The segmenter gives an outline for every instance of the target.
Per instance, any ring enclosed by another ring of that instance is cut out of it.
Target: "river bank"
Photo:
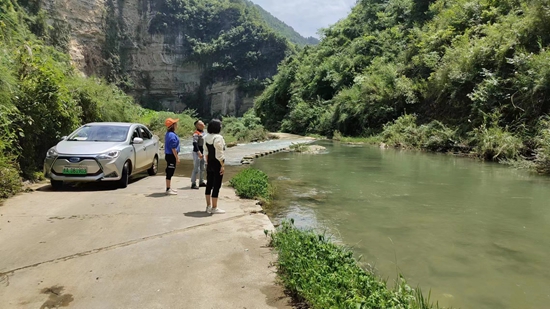
[[[517,308],[536,309],[545,308],[550,264],[546,258],[550,253],[549,239],[545,237],[550,215],[548,207],[550,178],[492,163],[429,152],[382,149],[377,146],[345,144],[326,140],[314,143],[326,147],[326,152],[319,155],[308,155],[296,153],[281,153],[257,159],[252,166],[265,172],[276,189],[273,201],[263,208],[276,226],[285,220],[294,219],[294,225],[301,229],[313,229],[324,235],[330,235],[332,241],[351,247],[363,266],[386,279],[392,287],[394,280],[401,272],[411,287],[420,287],[442,306],[460,308],[513,309]]]
[[[272,246],[278,258],[276,263],[279,280],[284,284],[288,294],[292,295],[296,302],[302,304],[307,308],[317,309],[334,308],[348,309],[365,308],[402,308],[419,309],[440,308],[431,304],[429,298],[424,297],[419,289],[414,289],[407,285],[404,279],[399,279],[394,288],[390,288],[386,282],[371,272],[360,266],[350,249],[334,243],[330,236],[324,233],[319,234],[311,230],[302,230],[294,226],[294,219],[282,221],[276,230],[264,230],[265,234],[270,237]],[[266,200],[271,200],[274,193],[265,173],[252,167],[238,173],[230,182],[235,189],[237,194],[242,197]]]

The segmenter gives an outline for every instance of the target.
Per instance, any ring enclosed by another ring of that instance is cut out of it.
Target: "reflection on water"
[[[432,289],[432,298],[443,305],[465,308],[547,308],[550,299],[550,178],[536,176],[499,165],[443,155],[385,150],[370,146],[356,147],[322,142],[330,153],[319,155],[284,153],[257,159],[254,165],[268,173],[277,189],[276,201],[268,210],[273,221],[294,217],[298,226],[327,228],[340,240],[351,246],[385,278],[395,278],[397,272],[402,273],[413,286],[420,285],[425,290]]]

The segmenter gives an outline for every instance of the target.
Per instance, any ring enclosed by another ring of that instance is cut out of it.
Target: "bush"
[[[271,200],[271,189],[270,185],[268,181],[268,176],[263,172],[257,169],[253,168],[248,168],[243,170],[236,175],[230,180],[230,184],[235,190],[238,196],[242,198],[253,199]]]
[[[140,116],[145,109],[134,103],[133,99],[115,86],[97,78],[87,78],[76,76],[67,83],[74,99],[80,107],[82,111],[81,118],[81,123],[88,123],[97,121],[114,122],[134,122],[139,121]]]
[[[537,146],[535,158],[535,169],[540,173],[546,174],[550,174],[550,117],[546,117],[540,121],[539,127],[539,131],[536,138]]]
[[[336,308],[348,309],[367,308],[434,308],[429,303],[429,299],[423,297],[420,290],[410,288],[401,277],[396,289],[389,289],[384,282],[359,266],[353,255],[352,251],[331,242],[324,235],[320,235],[312,231],[305,231],[297,229],[292,222],[284,221],[276,232],[271,234],[271,244],[278,253],[278,272],[281,279],[287,289],[294,294],[305,301],[310,307],[315,309]]]
[[[18,142],[22,150],[18,160],[24,176],[31,178],[35,171],[40,169],[47,150],[58,142],[61,137],[68,134],[80,124],[81,110],[70,94],[67,84],[70,77],[69,65],[63,57],[52,48],[37,45],[19,48],[17,58],[17,70],[22,73],[19,76],[19,86],[13,101],[21,114],[24,118],[14,124],[22,130]]]
[[[20,191],[21,187],[21,179],[19,175],[19,171],[16,163],[8,157],[0,156],[0,199],[4,199],[9,197],[15,194]]]
[[[231,117],[223,117],[223,126],[222,133],[228,142],[249,142],[262,141],[268,139],[268,131],[262,126],[260,118],[255,115],[253,110],[249,110],[241,118]]]
[[[409,148],[421,148],[423,141],[419,128],[416,123],[417,119],[415,115],[404,115],[398,118],[393,122],[384,125],[383,131],[380,135],[382,140],[390,146]]]
[[[496,126],[486,127],[488,125],[484,124],[477,128],[476,128],[470,133],[471,137],[470,143],[474,146],[475,153],[481,157],[487,160],[501,161],[504,160],[513,160],[519,158],[524,147],[522,140],[511,133],[506,129]]]
[[[457,138],[456,131],[446,126],[442,123],[438,121],[433,121],[428,124],[420,126],[419,130],[422,137],[422,148],[432,151],[447,151],[457,146],[458,143]]]
[[[143,114],[140,120],[143,124],[148,126],[151,131],[158,135],[163,143],[166,130],[165,124],[165,120],[168,118],[179,119],[178,126],[176,134],[181,138],[191,137],[195,129],[194,123],[196,120],[196,115],[194,110],[187,110],[182,113],[178,114],[170,112],[164,112],[148,111],[147,113]]]

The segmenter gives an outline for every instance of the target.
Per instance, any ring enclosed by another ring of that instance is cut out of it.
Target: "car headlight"
[[[98,156],[99,159],[114,159],[118,157],[120,155],[120,151],[112,151],[105,153]]]
[[[54,158],[58,156],[58,152],[56,151],[55,147],[53,147],[49,149],[47,153],[46,157],[52,159],[50,158]]]

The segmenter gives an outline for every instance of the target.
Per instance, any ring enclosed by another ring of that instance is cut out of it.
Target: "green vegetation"
[[[185,58],[184,62],[197,63],[203,70],[199,92],[181,94],[188,107],[197,110],[200,115],[205,115],[210,112],[204,105],[206,87],[214,82],[234,82],[244,86],[241,90],[248,94],[254,94],[263,89],[264,80],[273,76],[276,72],[278,63],[293,51],[293,47],[286,39],[270,29],[262,18],[256,7],[248,5],[244,0],[151,0],[151,6],[156,12],[149,24],[148,33],[153,34],[164,34],[165,42],[174,48],[173,52],[181,53]],[[249,83],[256,87],[246,87]]]
[[[140,122],[147,126],[154,134],[158,135],[161,141],[164,142],[164,138],[166,131],[165,120],[168,118],[179,119],[178,126],[176,133],[181,138],[191,137],[196,129],[195,128],[194,123],[196,119],[196,114],[193,110],[188,110],[182,113],[178,114],[171,112],[162,112],[147,110],[147,112],[141,117]]]
[[[301,134],[320,134],[331,137],[337,132],[344,136],[374,136],[391,145],[440,151],[457,151],[471,153],[487,160],[517,160],[528,159],[539,172],[548,173],[548,123],[546,116],[550,111],[550,5],[547,1],[509,0],[501,1],[473,0],[444,0],[428,1],[396,0],[360,0],[347,18],[325,30],[320,45],[306,47],[299,54],[290,56],[281,64],[277,75],[255,103],[255,111],[269,130],[280,130]]]
[[[241,171],[230,180],[230,184],[235,190],[238,196],[242,198],[251,199],[270,200],[272,196],[271,187],[268,181],[268,176],[263,172],[257,169],[253,168],[247,168]]]
[[[39,178],[44,156],[48,149],[57,143],[62,136],[66,135],[83,123],[94,121],[136,121],[145,112],[142,108],[133,103],[132,99],[117,88],[99,79],[82,77],[70,64],[68,56],[64,53],[66,49],[63,31],[46,23],[46,16],[44,12],[32,6],[26,11],[17,3],[10,0],[0,0],[0,183],[0,198],[6,198],[21,189],[21,178],[32,179]]]
[[[259,118],[255,116],[253,112],[248,112],[242,117],[223,117],[222,134],[227,144],[242,142],[247,142],[262,141],[268,139],[268,133],[261,124]],[[147,125],[163,142],[166,129],[164,123],[166,118],[180,119],[176,133],[182,138],[190,138],[195,130],[194,122],[199,118],[194,110],[187,110],[179,114],[171,112],[161,112],[150,110],[144,110],[138,122]],[[208,125],[208,120],[204,119],[205,124]]]
[[[292,222],[284,221],[275,233],[271,233],[271,243],[278,254],[278,272],[281,279],[287,289],[314,309],[337,308],[348,309],[367,308],[435,308],[430,303],[428,298],[423,297],[420,290],[409,287],[401,277],[395,289],[389,289],[386,283],[361,267],[354,258],[351,250],[333,243],[324,235],[320,235],[312,231],[306,231],[297,229]]]
[[[286,38],[291,42],[301,47],[308,45],[315,45],[319,43],[319,40],[313,37],[309,37],[305,38],[294,30],[294,29],[278,19],[258,5],[252,2],[247,0],[247,5],[254,7],[258,10],[261,16],[268,26],[277,33]]]
[[[224,117],[223,122],[222,133],[227,143],[246,142],[251,142],[262,141],[268,139],[268,133],[262,125],[260,118],[254,115],[253,111],[248,111],[241,118],[233,117]]]

